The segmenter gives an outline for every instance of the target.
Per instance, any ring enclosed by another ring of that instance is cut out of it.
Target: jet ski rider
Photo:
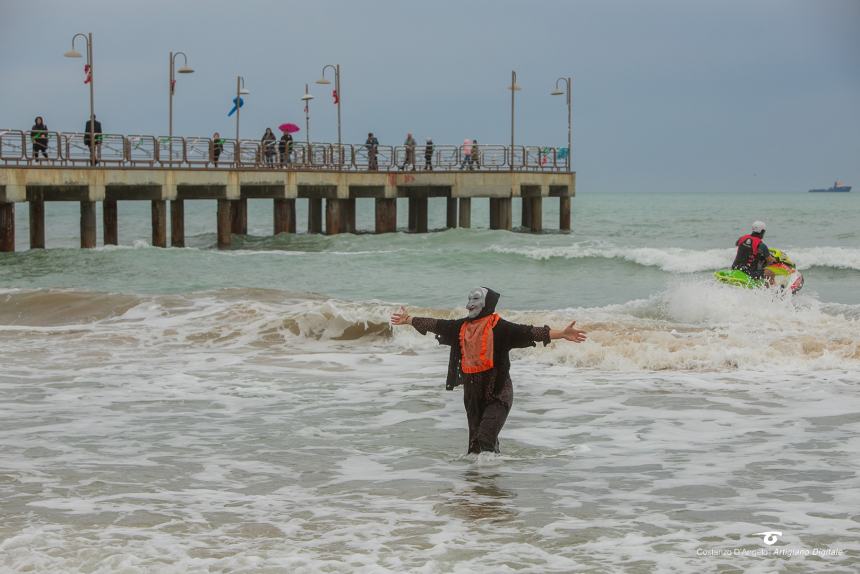
[[[753,279],[760,279],[764,276],[771,276],[765,268],[771,261],[771,256],[768,248],[762,240],[765,233],[765,223],[761,221],[755,221],[752,225],[752,233],[742,236],[736,241],[737,253],[731,269],[740,270],[746,273]]]

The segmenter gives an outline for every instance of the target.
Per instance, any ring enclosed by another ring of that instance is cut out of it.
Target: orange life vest
[[[499,314],[492,314],[476,320],[464,322],[461,327],[459,336],[461,353],[461,369],[463,373],[470,374],[483,372],[492,369],[494,365],[493,356],[494,349],[493,336],[493,329],[500,319]]]

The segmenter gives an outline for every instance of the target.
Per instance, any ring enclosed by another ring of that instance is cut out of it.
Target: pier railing
[[[362,171],[427,170],[446,171],[459,170],[571,172],[569,151],[565,148],[535,146],[473,145],[468,156],[463,145],[434,144],[429,148],[423,144],[416,145],[408,164],[406,146],[377,145],[374,151],[366,144],[346,144],[293,142],[287,154],[278,142],[223,138],[216,141],[203,137],[174,137],[143,135],[95,134],[96,157],[98,167],[201,168],[214,169],[281,169]],[[89,133],[45,132],[37,134],[22,130],[0,129],[0,163],[8,165],[52,165],[68,167],[90,167]]]

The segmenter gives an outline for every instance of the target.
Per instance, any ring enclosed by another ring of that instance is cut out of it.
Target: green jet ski
[[[804,281],[802,274],[798,271],[793,261],[782,251],[774,248],[769,250],[774,261],[765,268],[773,273],[773,282],[765,278],[755,279],[743,271],[734,269],[723,269],[716,271],[714,275],[717,281],[729,285],[746,288],[777,287],[782,290],[788,290],[791,294],[795,294],[802,288]]]

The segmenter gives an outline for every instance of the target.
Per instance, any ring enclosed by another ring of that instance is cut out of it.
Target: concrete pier
[[[81,207],[81,246],[87,248],[96,246],[96,202],[103,202],[103,231],[105,244],[117,244],[119,236],[118,202],[133,200],[152,201],[152,245],[167,246],[167,202],[170,202],[170,245],[177,247],[185,246],[184,203],[188,200],[214,200],[218,201],[217,232],[219,248],[229,248],[232,234],[248,234],[247,199],[271,199],[273,207],[273,233],[296,233],[296,199],[308,201],[308,232],[332,234],[356,232],[356,199],[373,199],[375,203],[375,233],[396,232],[398,198],[406,199],[408,207],[407,231],[415,233],[428,232],[429,200],[443,197],[446,202],[445,227],[473,228],[471,204],[473,198],[487,198],[490,203],[490,225],[492,229],[510,230],[512,226],[512,200],[519,197],[523,206],[522,228],[539,233],[544,229],[542,210],[545,198],[559,198],[559,230],[570,231],[571,198],[575,193],[575,173],[554,171],[418,171],[414,172],[230,169],[137,167],[77,167],[30,165],[0,165],[0,250],[14,250],[14,203],[26,201],[30,203],[30,248],[45,247],[45,202],[78,201]]]

